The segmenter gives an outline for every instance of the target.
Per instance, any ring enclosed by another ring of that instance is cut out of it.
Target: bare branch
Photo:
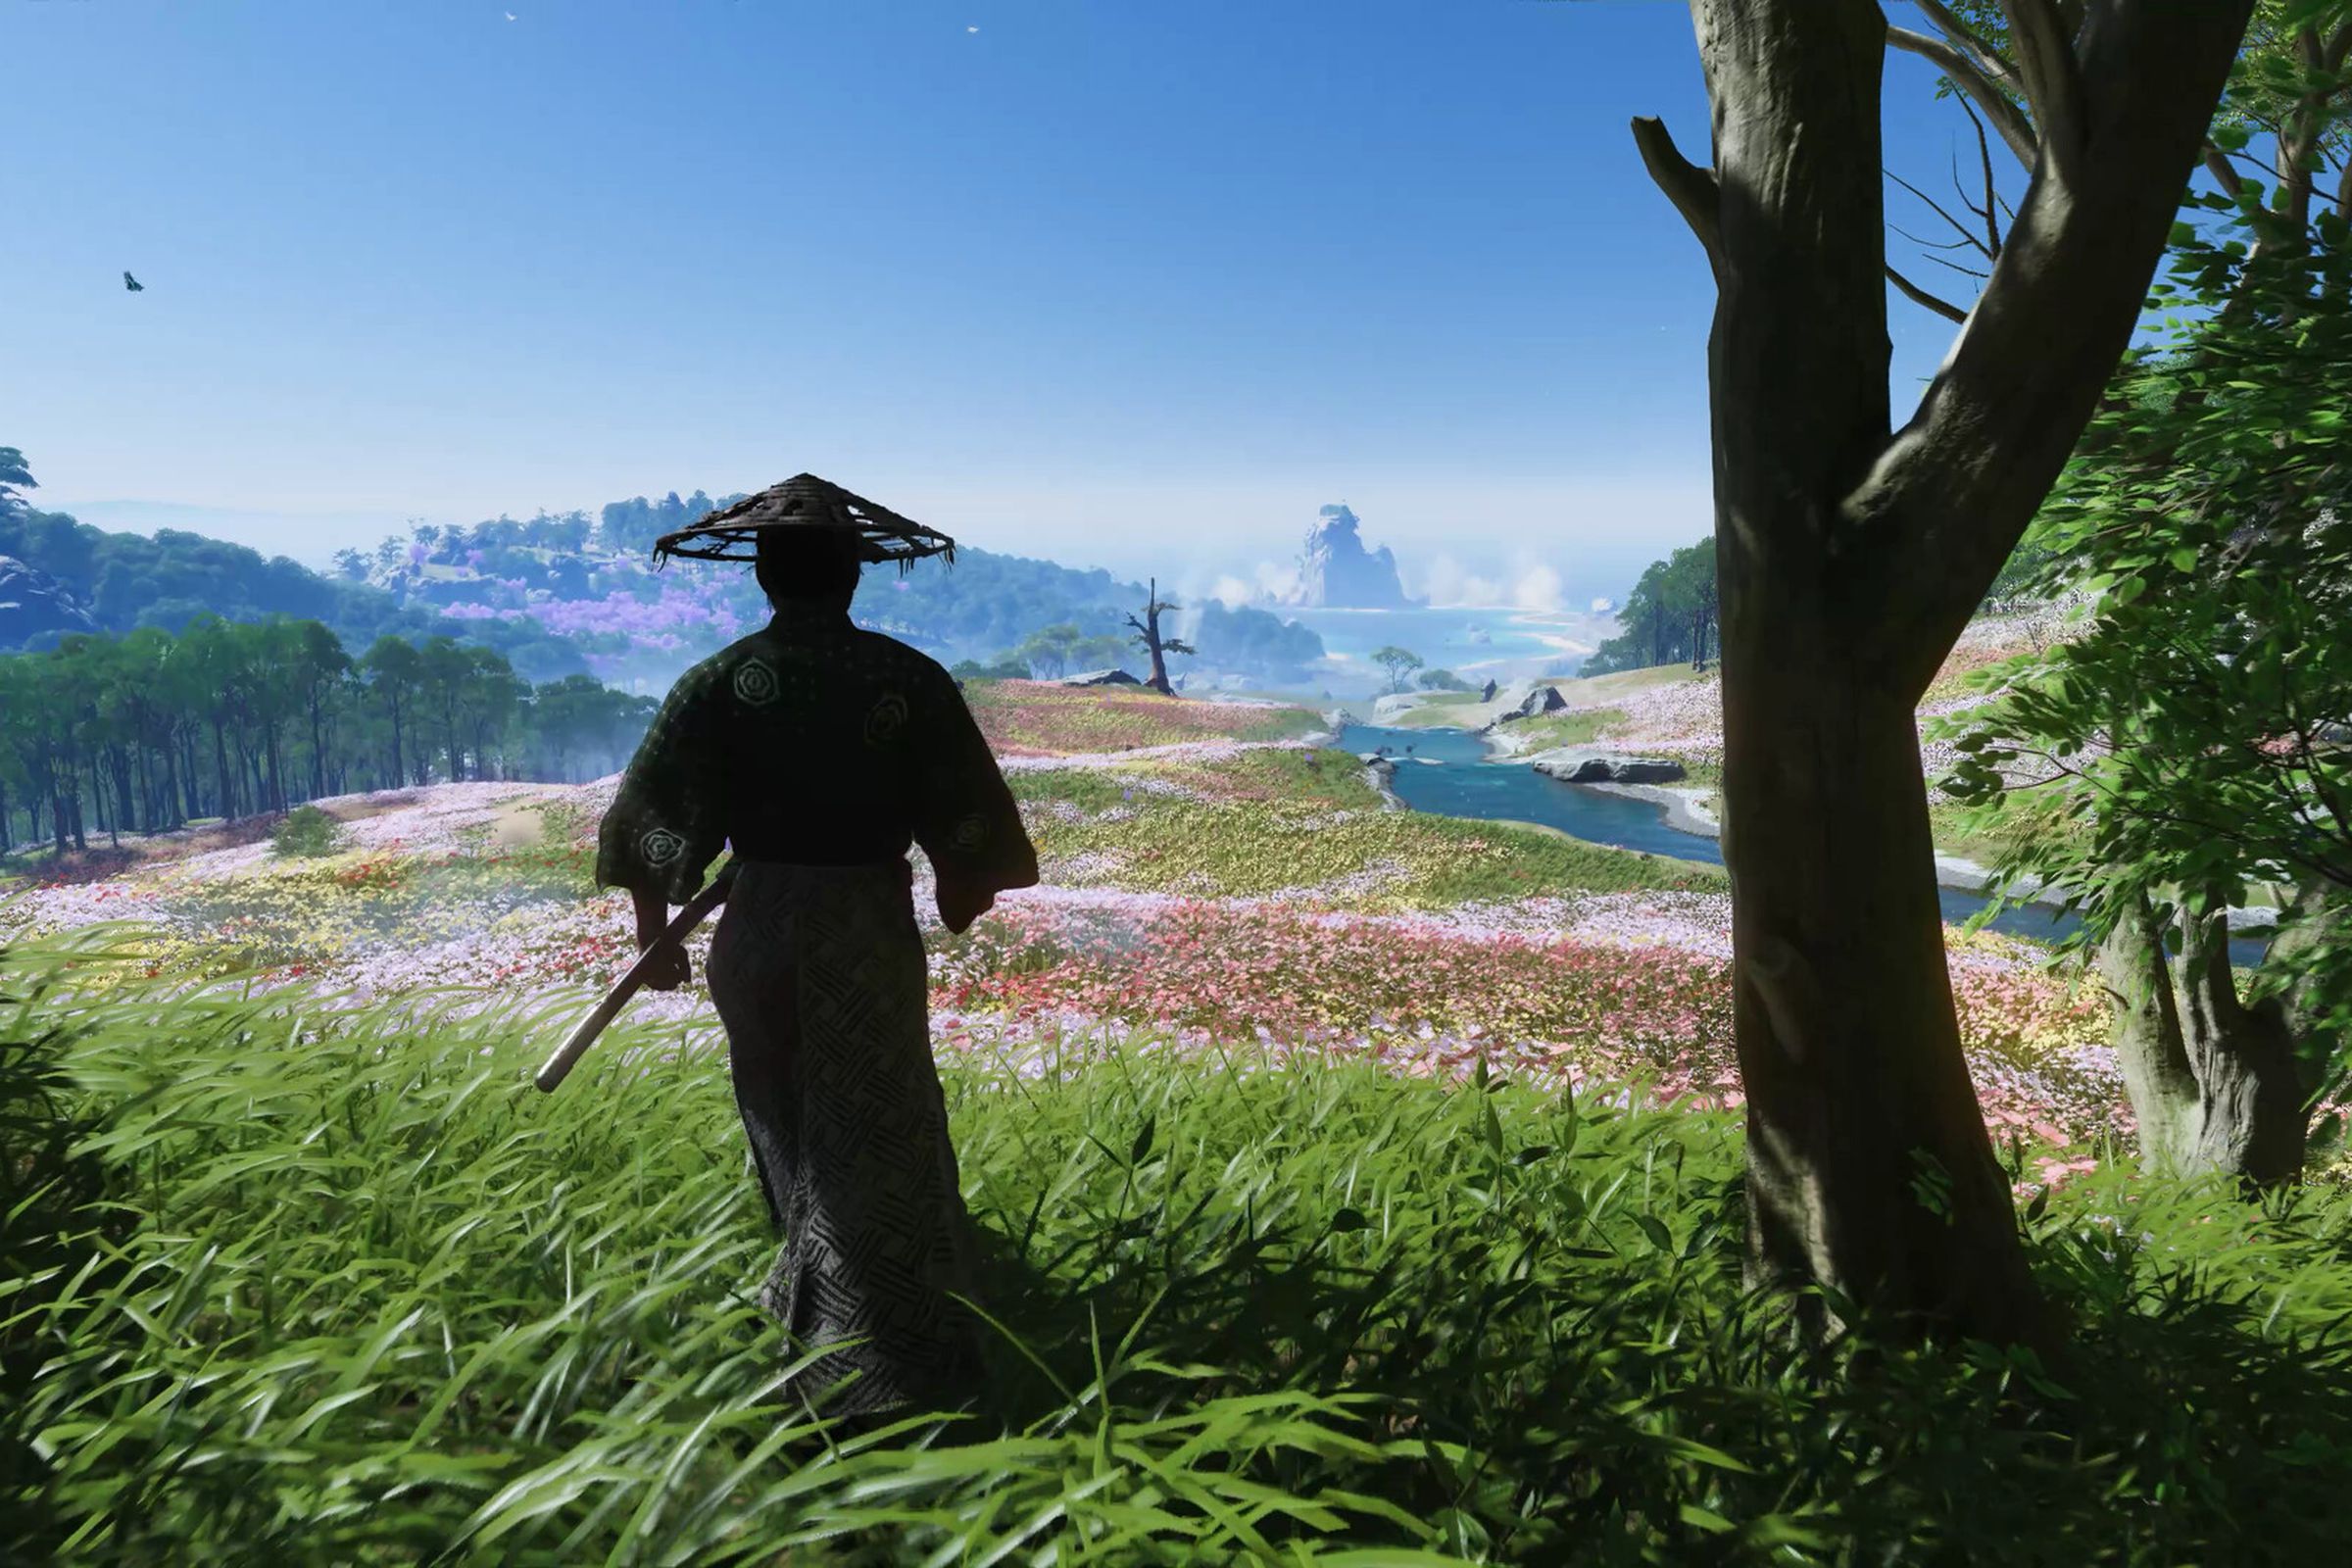
[[[1982,280],[1988,279],[1989,273],[1965,267],[1957,263],[1947,261],[1939,257],[1929,256],[1925,259],[1968,276]]]
[[[1930,242],[1890,222],[1889,229],[1903,238],[1928,250],[1947,251],[1966,247],[1977,248],[1979,243],[1969,235],[1950,242]]]
[[[1712,171],[1691,164],[1680,154],[1661,120],[1653,117],[1635,117],[1630,124],[1646,172],[1686,220],[1703,247],[1711,267],[1720,271],[1720,248],[1719,185]]]
[[[1997,259],[1973,232],[1967,224],[1963,223],[1909,182],[1887,171],[1886,174],[1923,201],[1958,232],[1967,243],[1990,260]]]
[[[2066,24],[2053,0],[2001,0],[2018,57],[2019,72],[2039,136],[2040,145],[2061,182],[2071,184],[2085,152],[2086,122],[2082,77]]]
[[[1867,587],[1891,612],[1875,645],[1896,689],[1924,688],[2067,460],[2137,322],[2148,277],[2177,217],[2181,182],[2204,144],[2212,110],[2242,39],[2254,0],[2201,0],[2197,5],[2094,6],[2080,66],[2069,50],[2056,103],[2073,106],[2071,156],[2083,156],[2081,85],[2096,82],[2098,178],[2064,180],[2048,159],[2039,164],[1984,291],[1917,409],[1841,503],[1842,519],[1872,545],[1858,560]],[[2027,24],[2055,38],[2058,20],[2049,0],[2034,0]],[[2039,122],[2054,154],[2064,115]]]
[[[1912,282],[1889,264],[1886,269],[1886,275],[1907,299],[1956,323],[1964,323],[1968,318],[1968,311],[1929,293]]]
[[[2020,163],[2031,170],[2038,153],[2035,127],[1988,74],[1959,49],[1944,40],[1902,28],[1889,27],[1886,34],[1888,45],[1919,56],[1939,68],[1954,84],[1981,108]]]
[[[1973,209],[1985,220],[1989,255],[1997,258],[2002,242],[1993,211],[1997,195],[1985,128],[1980,118],[1964,97],[1958,100],[1975,129],[1979,143],[1985,205]]]

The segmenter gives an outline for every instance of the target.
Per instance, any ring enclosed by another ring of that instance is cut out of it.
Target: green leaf
[[[2175,567],[2183,574],[2193,573],[2198,564],[2198,553],[2194,548],[2180,547],[2170,552],[2168,559]]]

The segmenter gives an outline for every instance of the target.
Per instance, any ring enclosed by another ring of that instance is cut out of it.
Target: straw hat
[[[763,531],[782,529],[832,529],[855,535],[860,560],[867,563],[898,562],[903,569],[916,559],[940,554],[953,564],[955,544],[947,535],[904,517],[813,474],[802,473],[703,518],[700,522],[656,541],[657,563],[673,556],[699,560],[750,562],[757,559],[757,541]]]

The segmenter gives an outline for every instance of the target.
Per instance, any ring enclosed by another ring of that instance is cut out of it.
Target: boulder
[[[1141,685],[1139,679],[1123,669],[1116,667],[1086,672],[1064,678],[1060,683],[1066,686],[1083,687],[1113,685]]]
[[[1555,686],[1538,685],[1517,705],[1496,717],[1495,723],[1505,723],[1565,710],[1569,706]]]
[[[1545,775],[1567,783],[1659,784],[1682,780],[1686,775],[1683,765],[1673,760],[1592,749],[1568,748],[1546,753],[1531,760],[1531,765]]]
[[[1392,718],[1418,706],[1421,700],[1418,694],[1406,693],[1397,693],[1380,696],[1373,705],[1373,712],[1376,719]]]
[[[97,621],[54,576],[16,558],[0,555],[0,650],[12,649],[50,634],[97,632]]]

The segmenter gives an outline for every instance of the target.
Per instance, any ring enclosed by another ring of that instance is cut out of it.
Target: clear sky
[[[109,526],[188,525],[316,561],[414,516],[443,523],[586,507],[640,492],[750,490],[808,468],[981,546],[1198,581],[1290,557],[1319,504],[1346,499],[1416,577],[1551,569],[1571,598],[1621,591],[1642,563],[1708,527],[1704,350],[1713,287],[1695,245],[1640,169],[1627,119],[1656,113],[1702,163],[1708,120],[1687,7],[1669,0],[825,0],[314,3],[0,0],[0,198],[13,237],[0,252],[0,443],[24,448],[50,506]],[[1941,198],[1974,134],[1918,61],[1888,57],[1887,164]],[[1952,328],[1898,299],[1891,310],[1898,407],[1943,356]],[[1920,234],[1936,220],[1897,191],[1888,210]]]

